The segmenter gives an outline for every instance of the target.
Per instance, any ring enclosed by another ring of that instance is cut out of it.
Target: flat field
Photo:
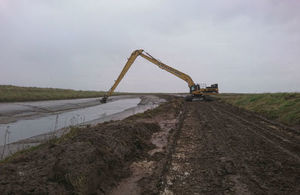
[[[23,87],[8,85],[0,85],[0,102],[13,102],[32,101],[49,100],[70,99],[99,97],[104,95],[105,92],[101,91],[86,91],[67,89],[49,88],[27,87]],[[115,94],[119,94],[121,93],[117,93]]]
[[[50,88],[28,87],[22,87],[10,85],[0,85],[0,102],[19,102],[30,101],[53,100],[70,99],[87,98],[99,97],[103,96],[106,92],[104,91],[92,91],[74,90],[70,89]],[[122,92],[114,92],[113,95],[159,95],[164,93],[142,93]]]

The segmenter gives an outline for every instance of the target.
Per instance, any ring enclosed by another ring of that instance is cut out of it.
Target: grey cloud
[[[263,1],[256,0],[252,1],[235,0],[221,1],[216,0],[208,1],[191,0],[187,1],[171,0],[164,1],[154,0],[129,0],[125,1],[91,0],[55,0],[51,1],[41,0],[1,0],[0,8],[0,83],[30,86],[53,87],[84,89],[107,90],[112,84],[120,72],[132,50],[142,48],[165,63],[191,75],[195,82],[219,83],[222,92],[259,92],[300,91],[299,67],[300,35],[299,37],[300,5],[298,0],[282,1],[273,0]],[[143,59],[138,59],[117,89],[121,91],[160,92],[178,92],[187,91],[186,83],[164,71],[159,69]]]

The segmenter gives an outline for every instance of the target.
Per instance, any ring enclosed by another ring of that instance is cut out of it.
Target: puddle
[[[155,168],[155,162],[153,161],[142,160],[144,161],[133,162],[130,167],[130,170],[132,174],[129,177],[122,180],[115,189],[114,188],[110,194],[111,195],[136,195],[140,194],[141,189],[138,185],[138,183],[141,179],[145,177],[150,176]],[[155,153],[159,152],[163,152],[168,143],[168,136],[170,131],[176,127],[177,119],[173,119],[171,120],[164,120],[160,122],[159,121],[160,128],[161,126],[161,131],[157,132],[152,135],[151,142],[157,147],[154,149],[149,151],[149,155],[153,156]]]
[[[154,166],[154,162],[152,161],[140,161],[138,162],[134,162],[130,167],[132,174],[129,178],[124,179],[110,194],[111,195],[137,195],[141,194],[140,191],[140,189],[138,185],[138,181],[144,177],[145,177],[148,175],[150,175],[153,170]]]
[[[167,146],[168,142],[168,136],[170,131],[176,127],[177,119],[174,119],[170,120],[166,120],[159,122],[160,128],[161,126],[161,131],[157,132],[152,135],[151,142],[157,147],[154,149],[149,151],[149,155],[151,155],[151,156],[158,152],[163,152],[165,147]]]
[[[25,120],[20,120],[12,123],[6,124],[0,124],[0,146],[6,142],[6,144],[12,143],[23,139],[57,130],[65,127],[77,125],[83,123],[88,123],[88,121],[92,121],[97,119],[106,118],[110,115],[118,113],[133,107],[137,106],[141,100],[140,98],[134,98],[132,99],[124,99],[99,105],[71,111],[52,115],[35,119]]]

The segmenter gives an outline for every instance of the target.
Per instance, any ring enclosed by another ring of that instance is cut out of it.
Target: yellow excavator
[[[111,88],[104,96],[100,101],[105,104],[109,96],[111,96],[114,91],[127,72],[138,56],[140,56],[151,62],[156,65],[160,68],[174,75],[187,82],[188,86],[190,90],[190,95],[185,98],[188,101],[198,100],[203,100],[207,99],[207,95],[210,95],[218,93],[218,84],[214,84],[210,86],[206,87],[202,87],[201,88],[199,84],[195,84],[191,77],[188,75],[169,66],[161,62],[157,59],[156,59],[146,52],[144,50],[140,49],[141,50],[135,50],[128,59],[128,60],[120,74],[114,84]]]

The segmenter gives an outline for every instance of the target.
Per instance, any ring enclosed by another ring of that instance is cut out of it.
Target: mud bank
[[[14,122],[18,120],[29,119],[33,119],[50,115],[57,114],[68,111],[83,108],[99,105],[100,103],[100,98],[87,98],[83,99],[79,99],[61,100],[43,101],[27,102],[5,103],[0,103],[0,124],[4,124]],[[116,101],[121,99],[136,98],[141,97],[137,95],[122,95],[120,96],[113,96],[108,99],[109,102]]]
[[[73,130],[60,138],[41,145],[34,149],[15,156],[0,164],[0,193],[5,194],[41,194],[45,193],[70,194],[109,194],[113,195],[160,194],[164,195],[185,194],[300,194],[299,178],[300,172],[300,138],[298,133],[287,129],[262,119],[255,114],[217,101],[207,102],[184,102],[183,98],[169,97],[169,101],[152,110],[149,110],[142,114],[137,114],[120,121],[103,123],[87,128]]]
[[[44,128],[42,124],[36,124],[37,127],[35,131],[41,132],[48,131],[47,133],[39,133],[39,135],[36,135],[29,138],[24,139],[24,138],[19,141],[8,143],[4,147],[4,144],[0,145],[0,160],[13,154],[14,153],[23,149],[29,148],[45,142],[50,139],[56,138],[61,136],[66,133],[70,130],[69,126],[62,128],[56,128],[53,130],[46,130],[53,128]],[[96,124],[112,120],[121,120],[129,116],[146,111],[146,110],[155,108],[156,107],[163,102],[165,102],[165,99],[150,95],[145,96],[140,96],[140,101],[138,105],[117,113],[109,115],[101,115],[101,117],[93,120],[88,120],[88,117],[84,116],[86,122],[79,122],[76,126],[96,125]],[[59,123],[58,118],[63,122],[65,121],[63,116],[61,116],[65,114],[63,113],[59,115],[52,115],[51,114],[52,118],[56,116],[56,121],[45,121],[48,122],[45,126],[49,125],[52,127],[54,123],[57,127],[61,125],[65,125]],[[112,98],[109,102],[114,102],[111,104],[117,103],[118,100],[129,101],[137,98],[133,96],[117,96]],[[93,106],[87,109],[93,108],[96,113],[100,110],[95,110]],[[48,117],[40,118],[43,122]],[[76,116],[78,115],[78,111],[76,110],[69,113],[76,112]],[[29,123],[32,121],[30,120],[26,120],[23,122]],[[25,136],[25,132],[21,131],[21,135]],[[94,118],[100,114],[94,114],[93,112]],[[33,131],[30,126],[26,128],[31,128],[30,131]],[[11,126],[10,128],[10,133],[11,135]],[[116,106],[118,107],[124,107],[123,106]],[[108,112],[112,112],[109,109]],[[10,136],[10,142],[12,137]],[[109,105],[106,104],[102,106]]]
[[[131,175],[130,167],[132,163],[136,162],[150,155],[147,153],[157,147],[151,142],[151,138],[154,133],[160,131],[161,127],[157,121],[164,121],[170,119],[176,118],[180,111],[180,103],[166,103],[156,109],[147,111],[142,114],[138,114],[121,121],[113,122],[105,122],[92,127],[72,129],[69,133],[48,143],[43,144],[29,151],[16,155],[4,163],[0,163],[0,191],[3,194],[12,194],[32,193],[37,194],[46,193],[71,194],[75,193],[88,194],[108,194],[119,185],[119,182]]]

